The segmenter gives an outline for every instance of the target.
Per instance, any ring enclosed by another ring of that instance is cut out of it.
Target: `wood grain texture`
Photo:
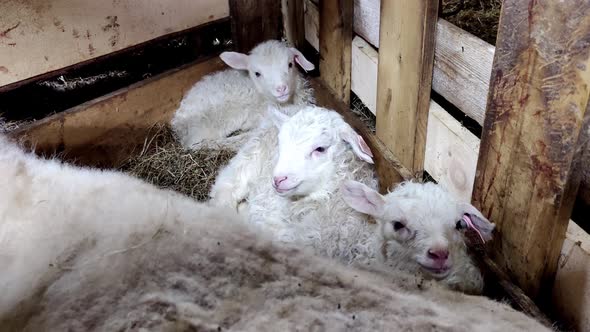
[[[546,0],[505,0],[502,10],[491,82],[489,99],[479,155],[474,193],[474,203],[487,216],[497,224],[498,235],[494,241],[493,257],[498,263],[530,297],[541,299],[550,290],[581,176],[579,151],[586,143],[588,134],[584,126],[590,116],[587,107],[590,89],[590,2],[579,0],[561,2]]]
[[[141,82],[60,113],[35,122],[10,134],[23,141],[26,146],[35,146],[37,153],[44,154],[63,153],[65,158],[70,160],[74,159],[83,164],[104,167],[112,167],[129,155],[135,147],[141,146],[150,129],[154,124],[168,122],[177,108],[184,94],[195,82],[208,73],[223,68],[221,60],[216,58],[187,65]]]
[[[245,53],[249,51],[260,42],[270,39],[280,39],[283,33],[282,26],[281,1],[273,0],[229,0],[230,8],[230,12],[233,22],[234,39],[236,44],[236,50]]]
[[[111,1],[77,0],[27,0],[2,0],[0,4],[1,17],[0,24],[0,86],[3,86],[92,59],[165,35],[183,30],[225,17],[229,16],[228,2],[216,0],[140,1],[127,0]]]
[[[301,48],[305,41],[305,31],[304,8],[304,0],[281,0],[283,20],[283,28],[285,37],[290,44],[297,48]]]
[[[377,136],[400,160],[404,166],[420,176],[423,171],[427,124],[434,57],[435,29],[438,16],[438,0],[429,0],[425,1],[384,1],[381,8],[380,41],[378,68],[377,101],[377,121],[376,130]]]
[[[319,67],[321,78],[334,95],[348,105],[350,99],[351,63],[351,51],[353,15],[353,0],[321,0],[319,9],[320,23],[319,37],[320,59]]]
[[[349,105],[343,102],[333,94],[329,88],[320,80],[316,79],[312,79],[311,84],[315,92],[318,105],[334,110],[340,113],[349,124],[363,137],[370,148],[374,156],[376,170],[379,176],[380,192],[385,193],[394,185],[402,181],[412,179],[413,177],[411,172],[403,167],[403,165],[387,150],[383,144],[350,109]]]

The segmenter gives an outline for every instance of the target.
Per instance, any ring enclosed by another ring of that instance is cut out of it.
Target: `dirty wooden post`
[[[491,253],[494,259],[531,298],[543,301],[550,292],[566,230],[580,181],[580,150],[588,141],[588,133],[583,128],[589,117],[588,104],[590,82],[590,1],[576,0],[563,2],[551,0],[505,0],[502,9],[484,127],[479,156],[473,200],[475,204],[488,217],[496,223],[498,232]]]
[[[248,52],[257,44],[268,39],[280,39],[282,34],[281,23],[281,2],[274,0],[229,0],[230,12],[233,22],[234,40],[236,44],[235,49],[239,52]]]
[[[421,178],[424,166],[427,124],[434,58],[435,33],[438,16],[438,0],[428,0],[424,1],[381,1],[377,97],[377,135],[402,163],[407,168]]]
[[[320,3],[320,30],[319,34],[320,62],[319,66],[321,78],[337,97],[348,105],[350,98],[351,66],[351,46],[353,34],[353,0],[322,0]]]

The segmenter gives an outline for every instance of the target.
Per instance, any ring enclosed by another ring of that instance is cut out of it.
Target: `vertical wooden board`
[[[110,1],[80,0],[2,0],[0,6],[0,86],[6,85],[69,66],[154,39],[161,36],[193,27],[229,16],[229,6],[227,0],[194,0],[160,1],[153,0],[141,1],[126,0]]]
[[[319,51],[319,11],[317,6],[309,0],[304,0],[304,10],[305,38],[315,49]]]
[[[288,42],[289,42],[297,48],[301,48],[305,41],[305,32],[304,9],[304,4],[305,0],[282,0],[283,26],[285,36]]]
[[[590,115],[587,110],[590,82],[590,2],[583,0],[576,0],[559,2],[548,0],[505,0],[502,10],[487,109],[478,162],[473,202],[497,225],[498,234],[493,246],[493,257],[531,297],[544,296],[550,290],[581,175],[578,157],[588,133],[582,128]]]
[[[352,21],[353,19],[353,0],[322,0],[320,3],[320,30],[319,35],[320,57],[320,74],[322,79],[335,95],[335,96],[348,105],[350,98],[351,64]]]
[[[438,0],[429,0],[425,1],[383,1],[381,8],[377,96],[377,135],[390,150],[400,159],[404,166],[416,174],[421,174],[423,168],[428,114],[434,57],[435,28],[438,17]]]
[[[230,13],[233,20],[233,28],[236,45],[236,50],[240,52],[248,52],[260,42],[270,39],[280,39],[282,35],[282,26],[281,1],[273,0],[229,0],[230,6]]]

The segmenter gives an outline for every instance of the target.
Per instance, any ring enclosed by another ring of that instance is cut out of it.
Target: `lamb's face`
[[[327,185],[335,175],[337,157],[346,149],[352,148],[355,154],[365,161],[372,163],[371,152],[362,139],[349,125],[345,123],[340,115],[335,112],[313,106],[303,108],[292,117],[288,119],[283,115],[278,115],[286,118],[280,127],[278,138],[278,157],[273,173],[272,185],[278,194],[284,196],[306,196],[315,192],[328,189]]]
[[[422,271],[436,279],[444,279],[454,270],[456,261],[467,259],[467,249],[464,235],[467,225],[462,217],[467,214],[473,222],[474,226],[486,240],[490,238],[495,225],[490,223],[470,204],[457,202],[445,191],[438,185],[431,183],[405,183],[383,197],[371,189],[356,183],[348,183],[343,186],[343,195],[348,204],[359,211],[373,215],[378,220],[384,241],[394,241],[398,243],[408,252],[404,253],[417,264]]]
[[[297,70],[294,66],[299,65],[306,70],[313,70],[314,66],[295,48],[290,48],[285,44],[278,41],[271,40],[262,43],[255,47],[249,55],[233,52],[226,52],[222,53],[221,58],[229,65],[236,69],[247,70],[251,79],[258,92],[270,100],[282,104],[287,103],[292,101],[293,94],[297,87]]]

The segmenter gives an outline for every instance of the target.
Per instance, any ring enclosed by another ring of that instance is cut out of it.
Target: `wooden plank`
[[[136,1],[130,0],[108,1],[80,0],[31,0],[27,1],[13,0],[0,1],[0,12],[3,18],[0,23],[0,86],[6,85],[91,59],[147,41],[164,35],[194,27],[229,15],[228,1],[208,0],[195,1],[189,0],[167,1]]]
[[[502,9],[488,105],[481,143],[474,193],[474,203],[497,225],[498,235],[493,243],[494,260],[533,298],[546,295],[551,286],[581,177],[579,170],[579,151],[588,135],[583,126],[590,116],[587,107],[590,91],[590,76],[587,69],[590,64],[590,2],[579,0],[566,2],[505,0]],[[554,22],[561,22],[557,29]],[[523,17],[529,18],[523,25]]]
[[[111,167],[125,158],[133,149],[142,144],[147,133],[154,124],[168,122],[177,108],[184,94],[195,82],[208,73],[223,68],[223,64],[218,58],[214,58],[185,66],[138,83],[86,103],[19,129],[10,134],[24,142],[26,146],[35,146],[37,153],[44,154],[63,153],[66,159],[74,159],[84,164],[105,167]]]
[[[289,42],[297,48],[301,48],[304,44],[305,40],[304,1],[305,0],[282,0],[283,26],[284,34],[288,42]]]
[[[351,86],[352,90],[364,103],[375,115],[377,107],[377,98],[378,58],[378,54],[376,50],[371,47],[368,43],[358,36],[353,39],[352,52],[352,59]]]
[[[240,52],[248,52],[260,42],[270,39],[280,39],[282,35],[281,10],[281,2],[274,0],[229,0],[230,6],[230,11],[233,22],[236,50]]]
[[[318,7],[309,0],[304,0],[304,22],[305,26],[304,30],[305,34],[305,38],[315,49],[315,50],[319,51],[319,11]]]
[[[438,20],[435,56],[435,62],[432,85],[434,90],[482,126],[484,118],[495,47],[444,20]]]
[[[363,137],[373,153],[377,173],[379,174],[380,189],[382,193],[386,193],[393,185],[405,180],[413,179],[412,173],[408,170],[385,148],[383,144],[351,110],[349,106],[336,97],[326,85],[320,80],[316,79],[312,79],[311,84],[315,92],[318,105],[338,111],[351,126]]]
[[[384,1],[381,8],[380,47],[378,66],[377,105],[377,119],[376,132],[381,141],[399,158],[403,165],[415,174],[420,174],[423,170],[427,124],[434,56],[435,29],[438,16],[438,0],[405,2],[401,1]]]
[[[319,17],[320,16],[319,44],[320,50],[320,62],[319,66],[320,74],[322,79],[334,94],[334,95],[348,105],[350,99],[351,61],[352,26],[353,14],[353,0],[323,0],[320,3]]]

